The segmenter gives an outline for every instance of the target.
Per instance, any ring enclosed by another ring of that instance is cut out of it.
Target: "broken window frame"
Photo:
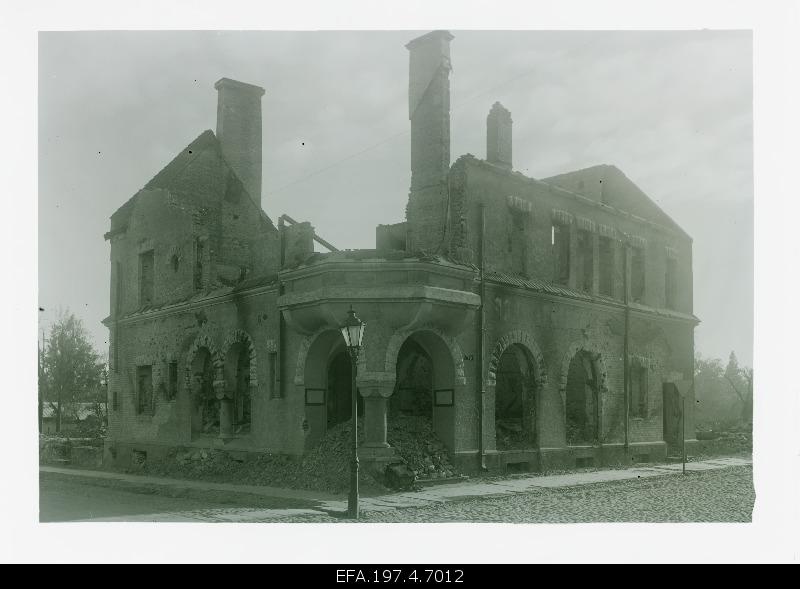
[[[193,273],[193,285],[195,291],[203,291],[205,274],[205,242],[201,237],[196,237],[194,245],[195,263]]]
[[[668,255],[666,258],[665,267],[665,308],[673,310],[677,310],[677,297],[678,293],[677,282],[677,259]]]
[[[155,259],[154,250],[150,249],[139,254],[139,300],[140,306],[150,305],[154,302],[155,284]]]
[[[551,240],[554,268],[554,274],[553,278],[554,282],[565,286],[569,284],[570,272],[570,251],[571,229],[569,224],[557,223],[554,222],[551,227]]]
[[[178,365],[177,361],[170,361],[167,366],[168,381],[167,386],[167,401],[173,401],[177,398],[178,386]]]
[[[646,295],[646,253],[643,247],[631,247],[630,291],[631,301],[638,303],[643,303]]]
[[[600,235],[598,239],[598,290],[599,294],[613,299],[615,295],[615,254],[614,250],[615,244],[612,238]]]
[[[594,234],[590,231],[583,229],[578,229],[576,236],[577,240],[578,278],[579,282],[577,285],[578,290],[582,290],[591,293],[594,285]]]

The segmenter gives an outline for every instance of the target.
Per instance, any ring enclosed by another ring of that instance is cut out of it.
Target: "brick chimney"
[[[223,155],[241,181],[257,207],[261,209],[262,157],[262,131],[261,98],[265,93],[264,88],[222,77],[214,86],[218,93],[217,121],[216,134],[221,144]]]
[[[507,169],[512,169],[512,123],[511,114],[500,102],[495,102],[491,109],[487,118],[487,161],[491,163]]]
[[[411,41],[405,46],[409,51],[409,116],[411,124],[411,182],[407,212],[409,247],[410,251],[427,250],[436,250],[442,245],[445,201],[447,197],[447,180],[450,164],[450,41],[454,38],[448,31],[433,31]]]

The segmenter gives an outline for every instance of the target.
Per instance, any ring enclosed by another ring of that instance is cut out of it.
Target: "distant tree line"
[[[49,406],[55,418],[55,432],[60,433],[66,421],[76,421],[79,417],[79,408],[90,406],[93,414],[102,424],[106,422],[107,404],[106,384],[108,376],[107,365],[103,358],[93,347],[82,321],[69,311],[60,312],[58,318],[40,343],[39,356],[39,427],[41,432],[44,409]]]
[[[726,365],[719,358],[705,358],[697,353],[695,357],[695,392],[696,406],[695,415],[698,425],[712,425],[724,423],[736,423],[742,425],[751,425],[753,412],[753,368],[739,365],[736,355],[732,350]]]

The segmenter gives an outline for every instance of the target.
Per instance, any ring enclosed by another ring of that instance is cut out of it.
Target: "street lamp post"
[[[358,497],[358,473],[359,469],[358,448],[357,404],[356,374],[358,357],[361,347],[366,324],[357,318],[351,306],[348,312],[348,316],[340,329],[349,352],[351,363],[351,391],[352,413],[352,456],[350,490],[348,500],[348,517],[357,520],[359,516]]]

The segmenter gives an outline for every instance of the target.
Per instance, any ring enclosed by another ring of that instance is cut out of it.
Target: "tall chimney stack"
[[[411,251],[425,250],[430,251],[438,250],[443,244],[443,234],[447,181],[450,164],[450,42],[454,37],[447,31],[433,31],[413,40],[406,45],[410,55],[409,68],[409,116],[411,124],[411,182],[407,212],[409,247]]]
[[[487,119],[487,160],[491,163],[507,169],[512,169],[512,123],[511,114],[500,102],[495,102],[491,109]]]
[[[261,98],[266,92],[261,87],[222,77],[214,86],[218,93],[217,121],[216,134],[221,144],[223,156],[237,175],[257,207],[261,210],[262,156],[262,131]]]

